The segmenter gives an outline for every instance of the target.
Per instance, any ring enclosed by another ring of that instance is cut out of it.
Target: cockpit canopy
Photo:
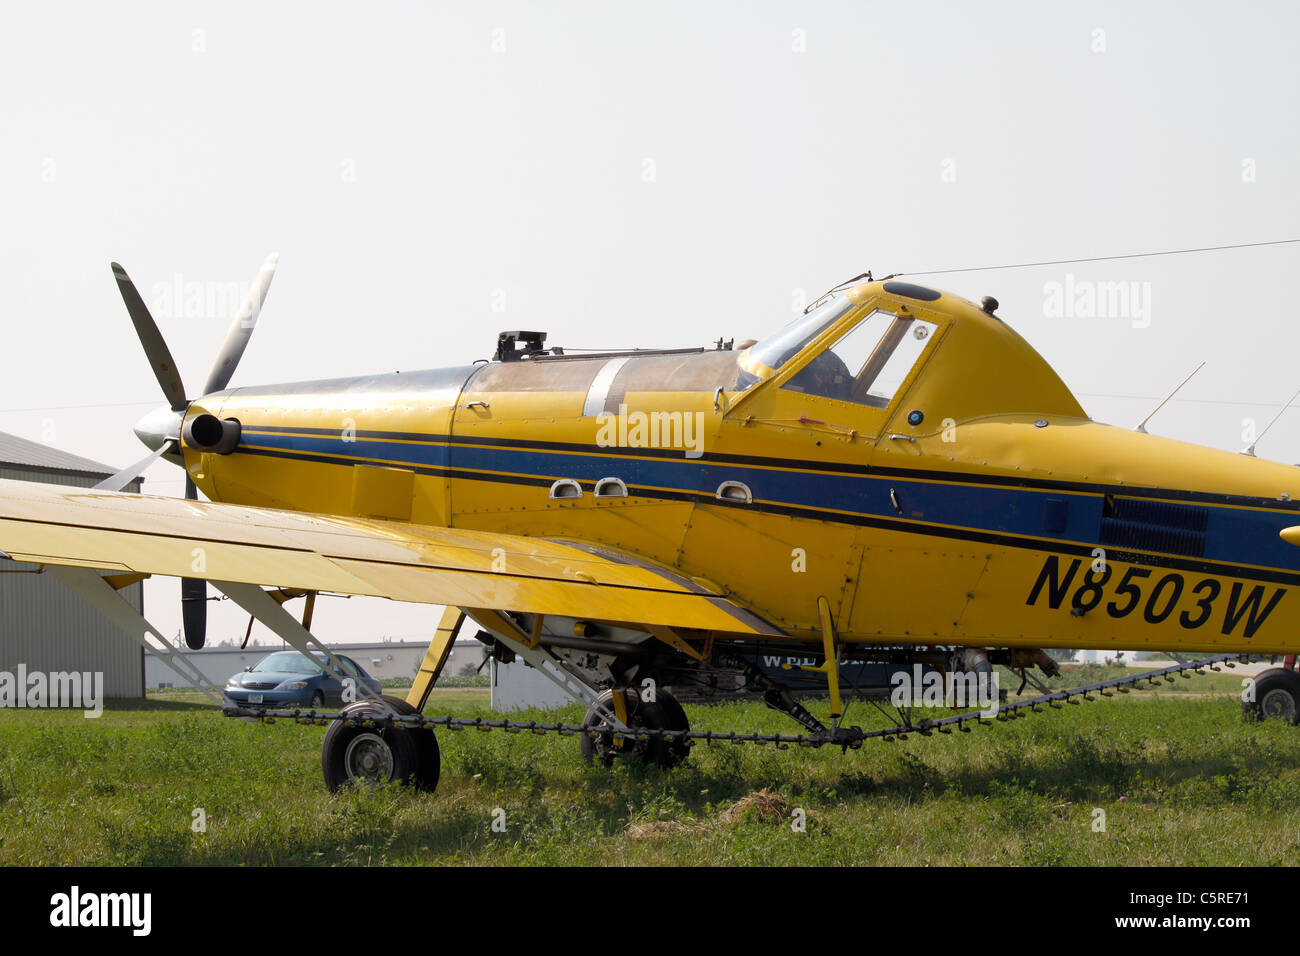
[[[735,387],[742,392],[776,377],[779,389],[871,408],[888,409],[906,384],[911,407],[942,404],[945,416],[964,418],[993,414],[1048,413],[1084,418],[1084,412],[1051,367],[1011,327],[965,300],[935,292],[911,306],[879,295],[876,283],[829,293],[804,314],[738,356],[739,373]],[[845,319],[860,305],[863,313],[851,320]],[[912,375],[925,362],[924,375]],[[795,373],[782,372],[793,365]]]

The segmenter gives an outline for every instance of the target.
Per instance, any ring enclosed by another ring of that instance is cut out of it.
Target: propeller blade
[[[158,449],[139,461],[121,470],[92,487],[96,490],[119,491],[130,483],[164,454],[168,447],[168,443],[164,442]]]
[[[113,262],[111,266],[121,294],[140,341],[160,386],[171,408],[176,411],[184,409],[187,405],[184,387],[175,362],[154,320],[134,284],[120,264]]]
[[[181,599],[184,636],[187,646],[192,649],[200,649],[205,645],[207,614],[207,586],[205,581],[201,579],[181,578]],[[197,488],[187,475],[185,487],[185,499],[197,500]]]
[[[272,252],[266,259],[254,281],[247,300],[231,324],[226,337],[210,371],[201,394],[206,395],[226,388],[244,352],[263,305],[278,262],[278,254]]]
[[[206,620],[207,588],[205,580],[199,579],[182,578],[181,583],[181,597],[184,635],[188,648],[197,650],[204,647],[206,634]]]

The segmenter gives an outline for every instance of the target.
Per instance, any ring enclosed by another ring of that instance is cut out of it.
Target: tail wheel
[[[440,753],[432,728],[383,727],[349,727],[343,719],[331,723],[322,742],[322,768],[327,788],[333,792],[353,780],[374,785],[396,781],[429,791],[436,789],[440,771]],[[349,705],[341,711],[348,716],[385,717],[388,712],[374,701],[364,700]],[[414,708],[397,698],[386,696],[382,699],[400,715],[415,714]]]
[[[681,762],[689,753],[687,742],[681,739],[669,741],[661,737],[653,737],[642,740],[615,734],[599,708],[609,713],[614,713],[613,691],[607,690],[598,697],[595,705],[589,709],[583,721],[583,727],[600,730],[595,736],[584,732],[579,742],[584,760],[589,763],[597,759],[608,768],[617,757],[636,757],[644,763],[669,768]],[[627,726],[631,729],[689,730],[689,722],[683,708],[672,695],[661,689],[657,691],[653,701],[646,701],[633,689],[626,689],[625,695],[628,711]]]
[[[1279,719],[1293,726],[1300,723],[1300,673],[1282,668],[1273,668],[1262,672],[1254,680],[1254,701],[1243,701],[1243,712],[1249,719]]]

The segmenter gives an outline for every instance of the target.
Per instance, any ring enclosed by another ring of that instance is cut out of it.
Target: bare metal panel
[[[466,388],[466,392],[476,394],[499,392],[578,392],[586,394],[596,376],[605,363],[599,356],[568,361],[529,360],[494,363],[484,366]]]

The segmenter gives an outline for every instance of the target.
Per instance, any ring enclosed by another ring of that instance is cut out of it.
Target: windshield
[[[844,315],[853,307],[853,303],[840,293],[832,293],[824,302],[787,325],[779,331],[751,347],[746,354],[752,368],[757,363],[776,372],[809,343]],[[759,375],[742,369],[737,384],[738,390],[745,390],[761,379]]]
[[[303,654],[296,652],[278,652],[270,655],[253,666],[252,672],[271,673],[304,674],[312,674],[324,669],[321,661],[310,662]]]

